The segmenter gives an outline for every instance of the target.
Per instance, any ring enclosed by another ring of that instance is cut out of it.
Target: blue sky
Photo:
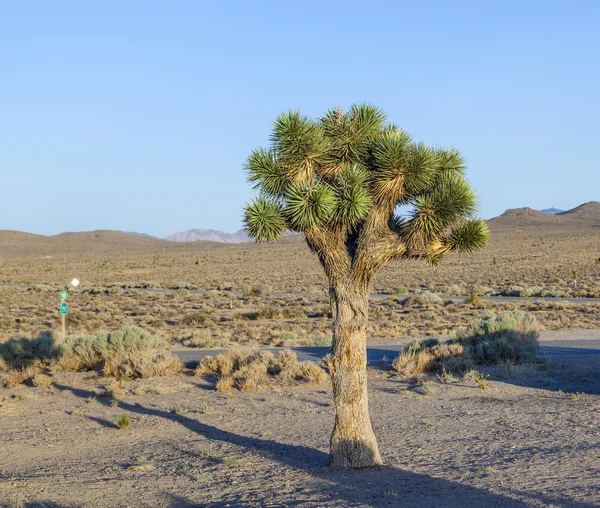
[[[200,226],[231,231],[240,228],[241,206],[253,196],[241,166],[250,149],[267,143],[271,122],[282,110],[293,109],[315,116],[332,107],[363,101],[381,106],[393,121],[405,127],[415,138],[433,145],[458,147],[467,158],[470,179],[480,197],[482,217],[489,218],[509,208],[524,206],[572,208],[586,201],[600,200],[600,167],[597,149],[600,136],[600,2],[507,1],[503,2],[459,1],[388,2],[134,1],[73,2],[57,1],[3,2],[0,8],[0,165],[1,174],[0,229],[15,229],[44,234],[95,229],[138,231],[160,236]]]

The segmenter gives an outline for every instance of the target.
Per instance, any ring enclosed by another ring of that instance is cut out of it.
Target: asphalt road
[[[540,338],[540,350],[539,357],[553,356],[600,356],[600,330],[585,330],[570,332],[566,331],[556,332],[544,332]],[[367,347],[367,358],[369,363],[378,363],[385,358],[390,361],[397,357],[409,340],[406,340],[397,344],[375,345]],[[214,356],[227,350],[225,349],[213,349],[182,348],[171,350],[186,366],[193,366],[208,355]],[[308,360],[317,361],[323,358],[329,351],[329,347],[295,347],[291,349],[297,353],[298,360],[303,361]],[[276,354],[284,348],[260,348]]]

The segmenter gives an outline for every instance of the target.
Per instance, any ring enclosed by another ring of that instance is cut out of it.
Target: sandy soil
[[[435,393],[423,396],[421,387],[408,386],[383,369],[370,369],[371,415],[387,467],[360,471],[336,471],[326,468],[328,439],[334,419],[329,386],[282,386],[254,392],[217,393],[208,381],[191,376],[123,382],[125,394],[116,405],[111,398],[97,396],[111,380],[89,374],[56,374],[51,388],[0,389],[0,499],[4,506],[100,507],[153,506],[282,506],[315,507],[323,506],[482,507],[564,506],[584,508],[600,505],[600,358],[552,358],[549,371],[536,378],[491,381],[487,392],[468,382],[431,384]],[[133,418],[128,430],[118,430],[115,421],[125,411]]]

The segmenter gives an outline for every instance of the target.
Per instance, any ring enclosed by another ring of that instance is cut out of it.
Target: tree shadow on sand
[[[574,508],[595,508],[596,504],[526,492],[513,492],[514,497],[443,479],[390,467],[382,467],[359,470],[336,470],[327,468],[328,454],[312,448],[276,442],[272,440],[247,437],[219,429],[183,415],[120,401],[119,407],[132,413],[147,416],[154,416],[178,423],[196,434],[208,439],[233,444],[256,452],[283,465],[297,469],[313,477],[315,481],[303,482],[303,489],[310,493],[303,496],[301,492],[285,499],[284,506],[328,505],[345,506],[359,505],[375,507],[390,506],[439,508],[462,507],[495,507],[518,508],[534,505],[547,505],[568,506]],[[247,507],[268,504],[264,491],[254,493],[224,494],[217,502],[196,501],[169,493],[165,494],[169,500],[167,506],[186,508],[194,506],[208,506],[219,507],[234,506]],[[86,400],[93,395],[90,391],[59,384],[55,384],[56,389],[70,391],[75,395]],[[273,497],[273,506],[280,505],[284,501],[267,493],[267,497]],[[112,422],[94,419],[104,425],[115,426]],[[109,406],[108,400],[102,404]]]

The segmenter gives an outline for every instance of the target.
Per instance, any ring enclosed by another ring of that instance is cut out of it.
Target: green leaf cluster
[[[414,141],[406,131],[388,122],[383,110],[369,104],[354,104],[346,113],[340,108],[329,110],[322,118],[312,119],[292,111],[280,114],[274,122],[269,148],[259,148],[250,153],[245,165],[249,181],[258,193],[257,199],[245,207],[244,222],[249,235],[262,243],[274,241],[288,230],[307,233],[316,227],[346,232],[347,237],[357,238],[370,219],[380,218],[398,238],[405,242],[409,253],[422,253],[435,243],[438,251],[430,253],[430,261],[435,262],[448,250],[469,251],[482,249],[490,235],[484,222],[476,218],[477,207],[475,194],[465,178],[466,165],[462,156],[457,150],[432,147]],[[399,206],[411,209],[401,217],[394,214]]]

